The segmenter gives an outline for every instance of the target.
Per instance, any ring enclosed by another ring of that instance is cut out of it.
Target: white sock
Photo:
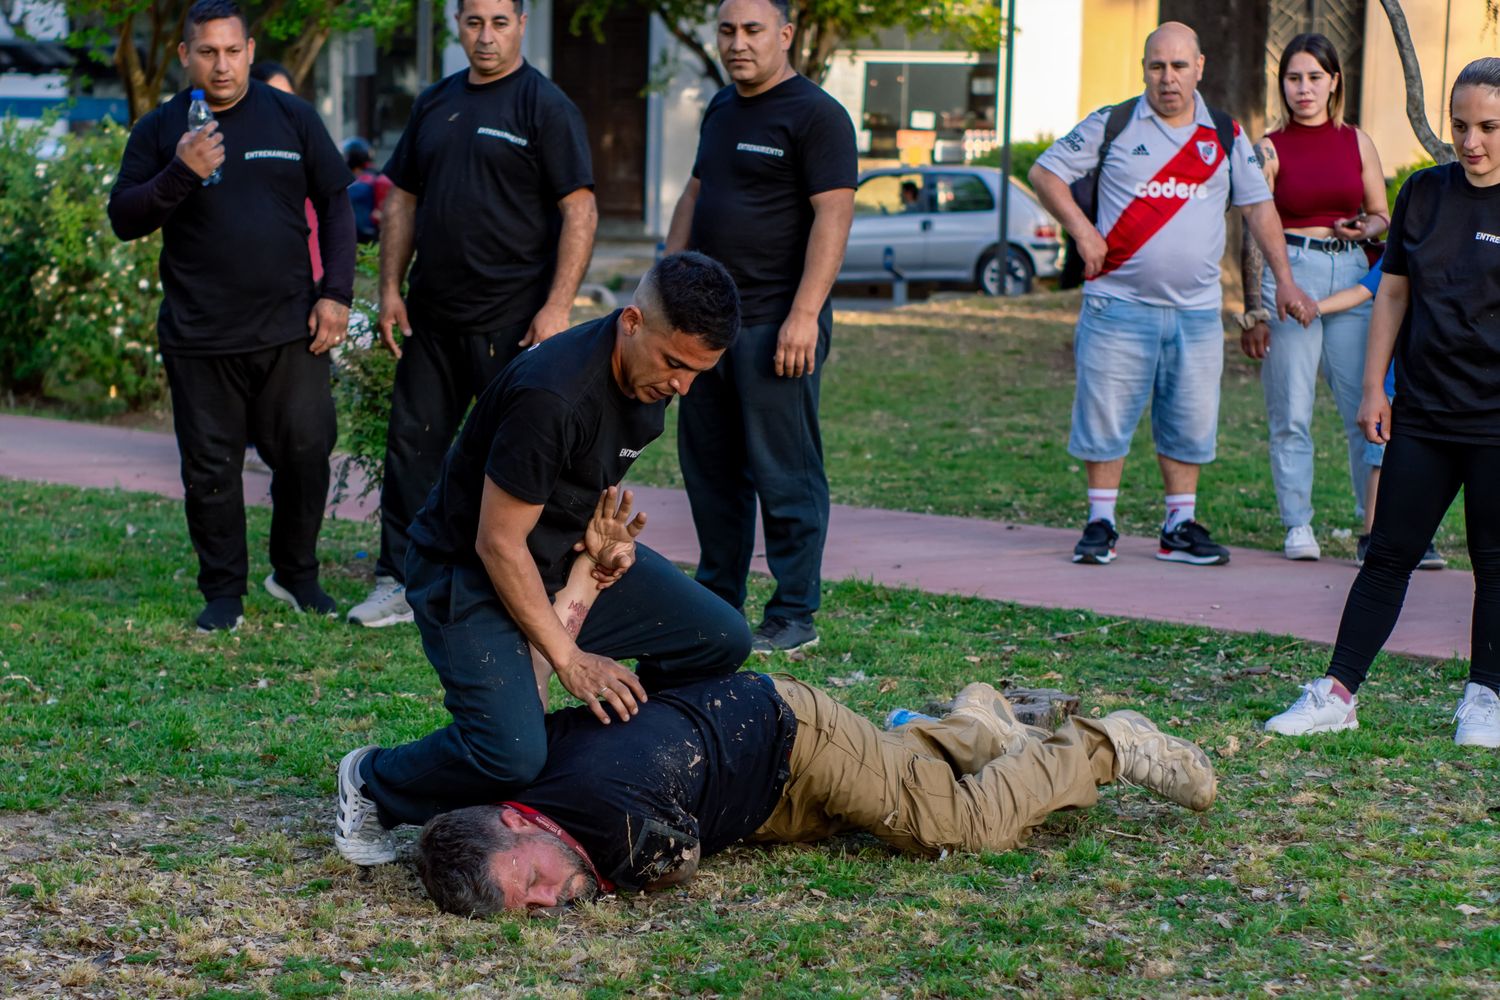
[[[1115,509],[1119,493],[1119,489],[1101,489],[1089,488],[1087,492],[1089,505],[1088,522],[1102,519],[1114,524],[1116,520]]]
[[[1196,494],[1171,494],[1165,496],[1165,501],[1167,514],[1163,530],[1169,533],[1182,523],[1193,519],[1195,515],[1195,508]]]

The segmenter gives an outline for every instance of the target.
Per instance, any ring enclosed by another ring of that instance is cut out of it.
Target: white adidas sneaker
[[[1325,676],[1302,686],[1303,694],[1286,710],[1268,720],[1264,726],[1265,731],[1285,735],[1299,735],[1355,729],[1359,727],[1356,715],[1358,700],[1357,695],[1348,704],[1332,692],[1333,679]]]

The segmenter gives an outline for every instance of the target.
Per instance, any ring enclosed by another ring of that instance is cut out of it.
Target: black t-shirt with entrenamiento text
[[[417,97],[407,127],[383,172],[399,187],[417,197],[415,256],[409,276],[408,310],[413,323],[439,334],[451,330],[489,330],[528,323],[546,299],[554,273],[561,222],[558,200],[593,183],[587,131],[580,113],[563,92],[530,64],[493,82],[470,84],[467,69],[441,80]]]
[[[1392,432],[1485,445],[1500,445],[1500,186],[1480,188],[1470,184],[1459,162],[1415,172],[1404,184],[1395,205],[1381,270],[1409,278],[1410,300],[1396,346],[1396,392],[1392,422]]]
[[[704,114],[693,175],[701,184],[694,208],[689,246],[724,263],[740,290],[743,323],[750,325],[781,321],[788,315],[803,273],[808,238],[814,218],[810,197],[832,190],[855,187],[859,176],[853,124],[844,108],[814,83],[799,74],[756,96],[741,97],[732,84],[714,96]]]
[[[788,754],[796,733],[796,719],[764,675],[745,672],[655,692],[631,721],[603,726],[588,708],[576,707],[547,716],[547,763],[538,778],[514,799],[553,818],[584,847],[600,874],[621,888],[638,889],[672,872],[695,845],[705,858],[754,833],[771,816],[788,778]]]
[[[615,381],[611,363],[619,311],[552,337],[514,360],[480,396],[443,463],[442,472],[410,529],[410,540],[426,558],[453,565],[481,565],[475,549],[485,477],[522,502],[544,507],[527,544],[549,593],[555,593],[565,581],[574,543],[580,540],[603,490],[619,483],[641,450],[662,433],[667,399],[647,404],[626,396]]]
[[[244,97],[235,106],[215,113],[225,152],[219,184],[196,185],[164,223],[160,270],[164,296],[157,325],[162,352],[186,356],[208,356],[248,352],[308,338],[307,320],[317,295],[311,269],[305,201],[340,197],[353,178],[316,111],[303,100],[252,80]],[[145,116],[131,129],[116,188],[128,188],[148,182],[174,161],[178,141],[188,129],[189,91],[184,91]]]

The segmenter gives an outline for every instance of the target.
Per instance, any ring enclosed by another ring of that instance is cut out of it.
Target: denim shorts
[[[1132,437],[1148,400],[1151,404],[1153,438],[1158,455],[1188,464],[1204,464],[1215,459],[1220,383],[1224,360],[1224,331],[1218,309],[1181,309],[1136,303],[1102,296],[1085,295],[1075,334],[1076,389],[1068,453],[1084,461],[1103,462],[1126,457]]]

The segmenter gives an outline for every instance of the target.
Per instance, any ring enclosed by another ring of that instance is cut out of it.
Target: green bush
[[[1011,175],[1025,182],[1031,167],[1036,161],[1053,143],[1054,139],[1050,136],[1044,136],[1034,140],[1011,143]],[[970,162],[975,165],[1000,167],[1000,150],[997,148]]]
[[[1394,177],[1387,181],[1387,188],[1388,206],[1393,209],[1400,189],[1408,178],[1415,172],[1435,165],[1433,160],[1425,158],[1423,160],[1399,168]]]
[[[396,360],[380,342],[377,326],[378,312],[372,289],[378,273],[378,252],[374,245],[361,246],[357,265],[356,298],[352,306],[348,339],[337,351],[334,369],[334,392],[340,420],[339,458],[335,461],[335,496],[345,497],[356,474],[363,478],[361,497],[377,489],[383,480],[386,437]]]
[[[156,317],[161,295],[156,263],[160,248],[159,235],[123,244],[111,232],[105,210],[128,132],[110,122],[86,133],[57,135],[54,116],[38,125],[7,118],[0,122],[0,389],[15,395],[63,402],[73,408],[92,412],[146,407],[163,397],[164,379],[156,344]]]

